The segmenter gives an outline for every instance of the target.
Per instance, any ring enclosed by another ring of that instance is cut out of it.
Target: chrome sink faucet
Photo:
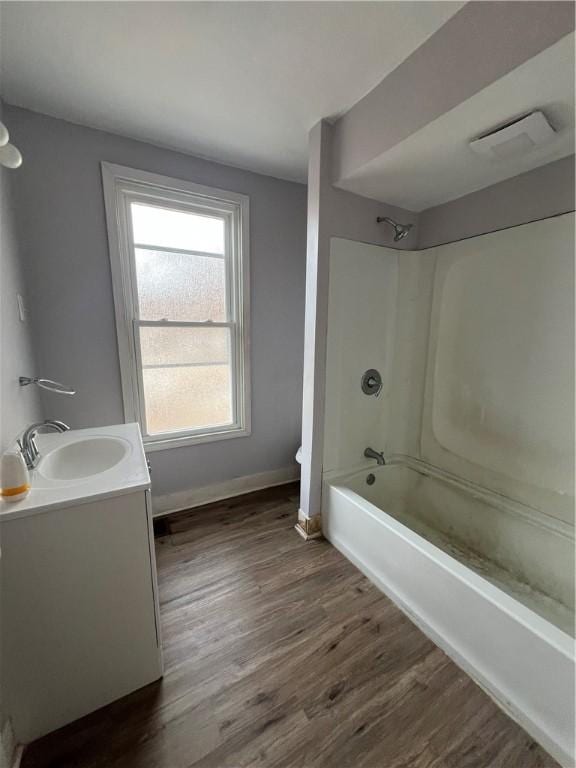
[[[382,466],[386,464],[385,458],[384,457],[383,452],[378,452],[371,447],[367,447],[364,452],[364,456],[368,458],[375,459],[377,462],[377,464]]]
[[[41,429],[63,433],[71,428],[61,421],[48,419],[42,422],[35,423],[28,427],[22,436],[22,440],[18,442],[22,454],[27,465],[28,469],[34,469],[37,465],[40,458],[40,454],[35,439],[37,432]]]

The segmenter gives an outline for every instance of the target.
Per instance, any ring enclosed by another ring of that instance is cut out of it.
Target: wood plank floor
[[[304,542],[293,529],[297,504],[296,487],[286,486],[173,516],[158,526],[157,549],[165,662],[164,679],[32,744],[26,751],[22,768],[348,768],[552,768],[556,763],[439,650],[400,611],[325,541]]]

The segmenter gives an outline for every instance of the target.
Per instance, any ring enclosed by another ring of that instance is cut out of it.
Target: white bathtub
[[[564,766],[574,766],[575,673],[573,632],[574,546],[571,528],[504,499],[500,499],[417,462],[375,468],[325,480],[322,511],[324,535],[414,620],[425,632],[492,695],[503,708]],[[369,472],[376,477],[373,485],[366,484]]]

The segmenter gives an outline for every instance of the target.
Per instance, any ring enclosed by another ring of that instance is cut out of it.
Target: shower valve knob
[[[361,387],[364,394],[378,396],[382,389],[382,378],[380,373],[375,369],[368,369],[363,375],[361,381]]]

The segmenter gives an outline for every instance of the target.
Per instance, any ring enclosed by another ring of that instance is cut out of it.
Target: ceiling
[[[322,117],[337,117],[360,99],[463,6],[462,2],[14,2],[2,3],[1,92],[6,102],[86,125],[283,178],[305,181],[307,170],[307,132]]]
[[[574,84],[575,35],[569,34],[545,50],[362,167],[353,175],[338,182],[339,186],[355,193],[414,211],[419,211],[446,202],[574,153],[575,125]],[[558,133],[553,141],[516,158],[489,160],[474,154],[467,145],[470,140],[498,125],[536,109],[541,109]]]

